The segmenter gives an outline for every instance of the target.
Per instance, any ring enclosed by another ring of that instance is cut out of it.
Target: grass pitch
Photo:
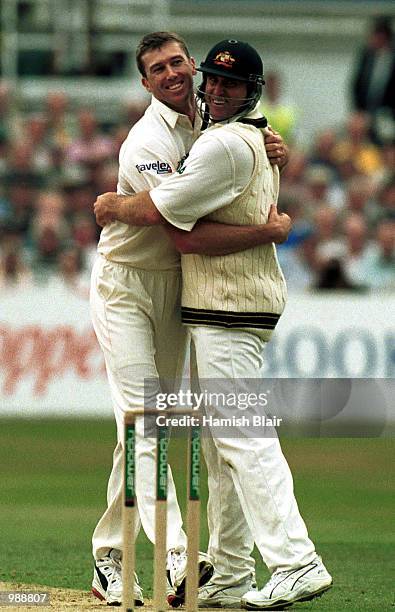
[[[32,420],[0,420],[0,582],[33,584],[89,590],[92,576],[91,535],[97,521],[105,507],[106,488],[115,440],[115,427],[112,421]],[[370,611],[379,612],[394,609],[394,578],[395,573],[393,516],[395,440],[389,439],[343,439],[325,439],[283,440],[283,449],[293,472],[297,499],[311,536],[334,578],[334,587],[322,599],[292,606],[296,610]],[[153,547],[141,532],[137,547],[137,562],[140,579],[147,597],[152,594],[152,573]],[[185,440],[173,440],[170,445],[170,459],[174,472],[181,505],[185,510]],[[258,582],[262,585],[268,574],[256,554]],[[203,516],[201,539],[202,550],[207,545],[207,531]],[[204,513],[206,494],[204,490],[201,508]]]

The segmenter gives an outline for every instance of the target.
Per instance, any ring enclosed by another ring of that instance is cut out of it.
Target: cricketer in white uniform
[[[127,409],[144,407],[144,378],[150,378],[176,382],[182,374],[185,356],[185,329],[180,323],[180,256],[162,227],[140,227],[114,222],[104,227],[98,247],[98,257],[92,273],[91,296],[91,313],[96,334],[104,353],[117,427],[118,443],[114,451],[113,468],[108,484],[107,507],[93,534],[93,553],[96,561],[93,588],[94,594],[110,603],[120,602],[121,592],[120,562],[122,547],[121,517],[123,412]],[[120,151],[118,193],[128,195],[158,186],[175,171],[185,158],[200,133],[201,121],[197,115],[193,123],[188,115],[169,107],[154,97],[144,116],[131,130]],[[176,99],[180,88],[191,97],[194,66],[177,37],[148,35],[142,42],[152,64],[154,74],[172,70],[176,76],[160,77],[155,93],[166,101]],[[147,537],[154,543],[155,475],[155,439],[143,437],[143,420],[137,419],[136,464],[136,491],[138,514]],[[187,544],[171,472],[169,467],[167,549],[178,568]],[[201,571],[209,576],[212,565],[201,554]],[[135,600],[142,602],[141,588],[135,583]],[[158,385],[157,391],[171,391]]]
[[[117,426],[118,443],[114,451],[113,466],[108,485],[107,509],[97,525],[93,535],[93,553],[96,563],[93,590],[95,595],[104,597],[110,603],[121,600],[120,572],[114,572],[119,579],[113,588],[100,589],[103,571],[119,560],[122,549],[121,508],[122,501],[123,415],[125,410],[144,407],[144,379],[149,378],[175,382],[182,375],[185,357],[185,331],[181,324],[179,307],[181,284],[179,254],[162,227],[134,227],[117,222],[103,228],[98,246],[98,256],[92,273],[91,294],[91,313],[96,334],[104,353],[107,373]],[[175,170],[200,133],[201,123],[198,117],[193,124],[187,116],[172,109],[153,97],[152,102],[142,119],[132,128],[120,151],[118,192],[125,195],[151,188],[159,184]],[[136,494],[138,514],[147,537],[154,543],[155,491],[154,487],[155,461],[155,440],[143,436],[144,427],[143,418],[136,419]],[[183,551],[187,546],[171,470],[169,466],[168,479],[168,525],[167,550]],[[188,64],[185,68],[188,92],[192,86],[193,66]],[[176,62],[181,52],[178,41],[170,38],[167,43],[176,47]],[[142,602],[142,596],[136,584],[134,597]]]
[[[218,593],[232,583],[240,583],[239,602],[247,609],[270,609],[315,597],[330,588],[332,580],[310,540],[294,496],[292,476],[275,433],[268,437],[253,437],[240,431],[233,437],[214,437],[203,440],[209,479],[210,502],[208,508],[210,548],[216,571],[199,600],[199,606],[210,607],[218,602]],[[220,123],[208,129],[193,146],[188,158],[179,172],[141,198],[134,198],[134,208],[149,208],[153,203],[162,217],[181,230],[190,231],[202,216],[219,222],[247,224],[264,223],[268,217],[270,203],[277,200],[279,184],[277,168],[271,168],[265,151],[262,132],[258,129],[259,117],[251,109],[259,97],[263,74],[262,62],[256,51],[246,43],[228,39],[213,47],[199,69],[203,72],[201,96],[208,108],[212,120]],[[286,299],[286,289],[273,244],[266,244],[231,255],[212,257],[196,254],[182,256],[183,287],[182,296],[182,319],[189,327],[195,347],[199,379],[215,379],[212,391],[229,390],[229,380],[237,390],[240,380],[262,377],[263,351],[283,310]],[[230,576],[232,553],[239,554],[228,536],[227,541],[229,562],[223,552],[221,524],[225,508],[227,525],[231,516],[240,528],[240,507],[245,515],[243,538],[250,547],[254,540],[263,560],[273,575],[261,591],[242,589],[249,584],[245,573]],[[124,219],[143,218],[140,211],[134,211],[132,198],[118,214]],[[230,597],[228,606],[222,601],[221,607],[234,607],[237,601]],[[216,412],[226,414],[226,406],[215,405]],[[235,493],[239,503],[234,503]]]

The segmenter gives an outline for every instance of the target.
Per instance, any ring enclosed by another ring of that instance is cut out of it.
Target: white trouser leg
[[[209,495],[207,507],[207,515],[209,534],[208,552],[214,563],[215,571],[211,581],[223,585],[236,584],[245,580],[255,572],[255,562],[251,555],[254,544],[253,537],[247,523],[237,495],[235,489],[230,469],[218,451],[213,439],[207,431],[202,438],[202,448],[205,461],[208,467],[208,485]]]
[[[121,520],[123,471],[122,467],[123,415],[126,410],[144,407],[144,378],[156,379],[160,377],[174,381],[181,376],[185,350],[185,333],[180,324],[178,311],[179,289],[178,274],[141,271],[109,262],[99,257],[93,269],[91,288],[91,311],[94,328],[104,354],[117,428],[118,443],[114,452],[113,466],[108,485],[107,508],[95,529],[92,540],[94,557],[99,558],[110,548],[122,549],[122,533]],[[143,437],[143,420],[139,417],[136,421],[136,493],[138,513],[147,537],[154,543],[155,489],[155,439]],[[177,500],[172,474],[169,467],[168,508],[168,548],[186,546],[186,536],[182,528],[182,519]],[[151,391],[160,392],[159,385]]]
[[[247,436],[242,428],[239,432],[235,429],[234,437],[218,437],[213,430],[213,438],[218,452],[222,459],[230,468],[234,485],[242,508],[255,542],[265,563],[271,571],[278,569],[287,570],[309,563],[315,556],[314,545],[308,537],[307,530],[299,511],[294,495],[292,477],[287,463],[282,453],[279,441],[276,436],[256,438]],[[244,390],[242,379],[262,377],[262,352],[265,344],[256,334],[241,330],[224,330],[217,328],[191,327],[191,334],[194,341],[201,389],[205,389],[212,393],[236,391],[240,388]],[[218,416],[222,417],[226,416],[226,405],[217,404],[214,409]],[[236,549],[237,542],[228,541],[227,549]],[[210,494],[217,495],[219,490],[214,489]],[[216,379],[211,382],[201,379]],[[249,413],[254,409],[249,406]]]

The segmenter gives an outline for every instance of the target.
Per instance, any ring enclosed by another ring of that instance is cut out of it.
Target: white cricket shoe
[[[111,548],[108,555],[95,561],[94,568],[94,574],[92,584],[92,593],[101,600],[105,600],[108,605],[120,606],[122,602],[122,568],[120,551]],[[144,606],[143,594],[136,574],[134,574],[135,579],[134,586],[134,592],[135,606]]]
[[[241,599],[243,595],[256,589],[256,585],[255,578],[249,577],[238,584],[224,585],[216,584],[210,580],[203,586],[199,588],[198,597],[198,608],[232,608],[239,609],[241,604]]]
[[[170,584],[175,590],[175,598],[168,597],[168,603],[173,607],[177,607],[183,604],[185,600],[187,561],[187,554],[183,547],[179,549],[173,549],[168,552],[167,561],[167,570],[168,580]],[[211,578],[214,568],[208,555],[202,552],[199,552],[198,560],[199,564],[199,586],[203,585]]]
[[[262,589],[258,591],[251,591],[245,594],[241,600],[241,606],[246,609],[253,610],[262,610],[281,609],[281,607],[287,607],[295,602],[309,600],[320,595],[332,586],[332,578],[323,564],[321,559],[318,555],[312,562],[305,566],[297,569],[286,571],[278,571],[274,572],[270,579]]]

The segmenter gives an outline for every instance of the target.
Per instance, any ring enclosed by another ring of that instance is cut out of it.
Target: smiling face
[[[215,121],[223,121],[237,114],[246,101],[247,95],[247,84],[239,80],[208,74],[205,89],[205,100],[209,108],[211,118]]]
[[[146,75],[142,80],[143,86],[157,99],[176,111],[190,116],[191,110],[194,106],[193,85],[193,77],[196,73],[194,58],[188,58],[185,53],[177,42],[168,42],[158,49],[154,49],[145,53],[142,58]]]

